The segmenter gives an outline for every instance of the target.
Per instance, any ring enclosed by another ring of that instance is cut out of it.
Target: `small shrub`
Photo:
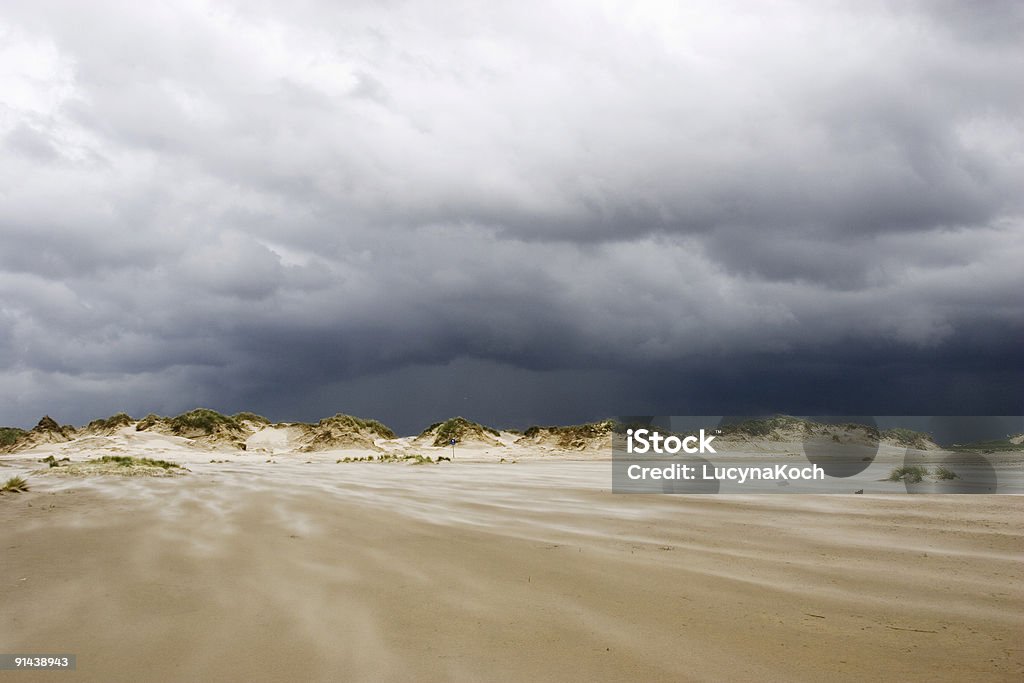
[[[944,466],[938,466],[935,471],[936,478],[939,480],[954,480],[960,478],[955,472],[948,468]]]

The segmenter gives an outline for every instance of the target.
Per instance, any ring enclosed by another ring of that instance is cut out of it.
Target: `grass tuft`
[[[921,466],[913,465],[911,466],[904,466],[893,468],[888,479],[891,481],[904,481],[910,483],[917,483],[921,482],[924,476],[928,475],[928,468]]]
[[[948,468],[944,466],[938,466],[935,471],[935,475],[938,480],[954,480],[960,478],[955,472]]]
[[[8,479],[0,489],[0,493],[5,492],[24,492],[29,490],[27,480],[22,477],[15,476]]]

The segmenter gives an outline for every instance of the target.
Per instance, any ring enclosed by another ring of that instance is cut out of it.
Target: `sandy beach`
[[[603,683],[1024,683],[1024,2],[523,1],[519,2],[97,2],[5,0],[0,5],[0,683]],[[66,654],[64,671],[46,661]]]
[[[234,680],[609,680],[1019,680],[1024,673],[1024,512],[1020,496],[703,496],[611,495],[608,462],[445,463],[437,466],[291,461],[190,464],[186,476],[163,478],[30,476],[30,492],[0,496],[3,554],[0,602],[1,651],[77,654],[77,671],[7,673],[12,680],[155,681]],[[31,466],[28,458],[7,458],[0,470],[5,477]]]

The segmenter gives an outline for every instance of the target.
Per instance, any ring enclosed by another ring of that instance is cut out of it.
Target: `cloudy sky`
[[[314,419],[340,411],[378,417],[406,434],[453,413],[508,426],[575,421],[619,414],[855,413],[860,414],[1020,414],[1024,400],[1024,13],[1019,3],[516,2],[65,2],[14,0],[0,8],[0,424],[31,426],[44,411],[74,424],[117,411],[175,413],[200,405],[230,412],[249,408],[277,419]]]

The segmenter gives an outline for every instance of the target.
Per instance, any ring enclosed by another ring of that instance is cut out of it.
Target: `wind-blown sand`
[[[10,672],[11,680],[98,681],[293,680],[586,680],[1020,680],[1024,673],[1024,502],[1019,496],[710,496],[612,495],[608,462],[451,463],[421,466],[291,461],[190,464],[191,475],[164,479],[30,476],[31,492],[0,496],[3,560],[0,575],[0,652],[72,653],[78,656],[77,672]],[[24,473],[30,460],[6,460],[0,476]]]

